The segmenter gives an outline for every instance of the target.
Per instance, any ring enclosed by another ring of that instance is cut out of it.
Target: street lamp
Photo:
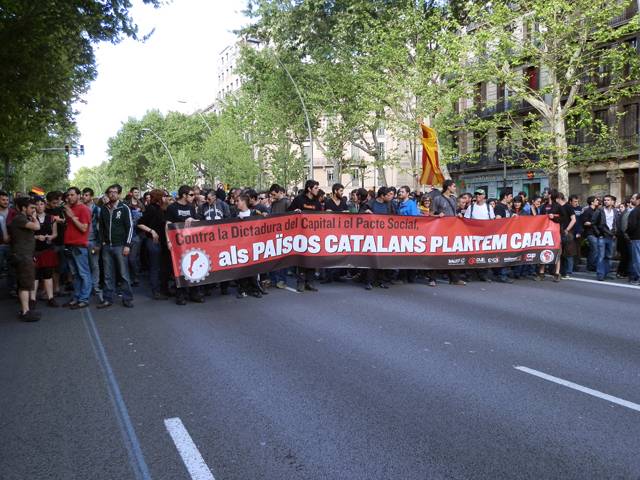
[[[200,117],[206,126],[210,134],[211,136],[212,134],[212,130],[209,123],[207,121],[200,110],[201,109],[197,109],[196,112]],[[188,102],[184,100],[177,100],[178,103],[184,104],[188,104]]]
[[[158,134],[150,128],[142,128],[141,130],[145,132],[149,132],[153,134],[162,145],[166,151],[172,163],[174,177],[177,177],[177,174],[175,161],[168,148],[166,144]]]
[[[283,69],[292,83],[300,100],[305,117],[308,133],[310,144],[309,166],[310,170],[310,179],[314,181],[314,161],[313,161],[314,145],[313,147],[314,141],[312,131],[308,114],[305,103],[297,84],[287,68],[284,64],[280,59],[276,52],[273,53],[278,63]]]

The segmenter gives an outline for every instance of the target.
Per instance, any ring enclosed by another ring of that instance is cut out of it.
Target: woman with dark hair
[[[524,209],[525,203],[522,197],[521,196],[517,196],[513,198],[512,203],[512,215],[529,215],[529,213]]]
[[[45,213],[46,204],[43,198],[37,198],[35,201],[36,213],[36,218],[41,228],[35,233],[35,260],[36,272],[34,289],[31,291],[30,298],[31,308],[34,309],[37,301],[37,296],[39,281],[42,281],[47,298],[47,303],[49,307],[57,307],[59,306],[54,297],[53,288],[53,276],[54,270],[58,265],[58,256],[53,244],[53,242],[57,237],[57,224],[49,214]]]
[[[424,194],[421,198],[419,206],[419,210],[422,215],[425,216],[432,216],[432,199],[430,195],[428,194]]]
[[[165,211],[168,204],[169,196],[168,192],[154,188],[149,194],[149,205],[145,210],[143,215],[138,222],[137,229],[145,234],[144,243],[148,255],[149,265],[149,278],[152,291],[152,295],[155,300],[163,300],[167,299],[168,289],[168,281],[169,277],[168,266],[171,265],[169,252],[167,246],[165,226],[166,224]]]

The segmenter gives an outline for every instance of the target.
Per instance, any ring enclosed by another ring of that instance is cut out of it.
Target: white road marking
[[[613,286],[617,287],[635,289],[640,289],[640,286],[636,286],[634,285],[617,283],[587,279],[571,277],[563,280],[569,280],[573,281],[603,285]]]
[[[193,480],[216,480],[211,472],[182,422],[178,417],[164,420],[165,426],[173,441],[190,475]]]
[[[632,402],[586,387],[580,385],[560,378],[549,375],[545,373],[522,366],[514,366],[515,369],[555,383],[596,397],[622,406],[640,412],[640,404]]]

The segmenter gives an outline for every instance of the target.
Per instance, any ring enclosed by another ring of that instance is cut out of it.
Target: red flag
[[[422,155],[422,174],[420,178],[420,185],[442,185],[444,181],[444,176],[440,168],[437,136],[435,130],[421,123],[422,139],[422,144],[423,148]]]

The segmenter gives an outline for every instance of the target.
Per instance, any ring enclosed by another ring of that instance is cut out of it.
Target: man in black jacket
[[[596,231],[593,226],[593,218],[597,210],[598,210],[599,202],[598,198],[594,196],[587,197],[587,205],[580,216],[580,220],[582,228],[582,234],[583,238],[586,238],[589,246],[589,251],[587,259],[587,271],[596,271],[597,263],[597,253],[598,251]]]
[[[306,180],[305,187],[303,193],[296,197],[288,207],[288,211],[293,211],[306,213],[309,212],[319,212],[323,209],[317,197],[319,189],[319,182],[312,180]],[[297,291],[301,293],[305,291],[312,291],[316,293],[317,289],[313,284],[313,277],[315,274],[315,270],[310,268],[298,267],[296,272],[297,280]]]
[[[130,252],[133,230],[133,223],[130,208],[119,199],[123,187],[117,184],[108,187],[106,191],[109,201],[100,211],[99,224],[99,233],[102,246],[102,252],[104,281],[103,300],[97,308],[107,308],[113,304],[116,287],[116,274],[119,281],[123,306],[129,308],[133,307],[133,298],[127,258]]]
[[[194,189],[186,184],[179,187],[177,200],[167,207],[165,217],[168,223],[184,223],[188,227],[194,222],[199,222],[197,211],[193,201],[195,196]],[[180,287],[176,288],[176,304],[182,306],[186,305],[188,297],[192,302],[199,303],[204,303],[204,297],[201,286],[195,286],[191,287]]]
[[[634,207],[628,217],[626,233],[631,242],[632,264],[632,268],[630,274],[632,285],[640,285],[640,194],[636,193],[631,198],[631,202]]]
[[[616,198],[611,195],[604,195],[604,206],[596,211],[592,219],[592,226],[595,234],[598,238],[598,257],[596,270],[597,280],[602,281],[606,278],[610,270],[616,234],[617,217],[620,213],[615,207]]]

